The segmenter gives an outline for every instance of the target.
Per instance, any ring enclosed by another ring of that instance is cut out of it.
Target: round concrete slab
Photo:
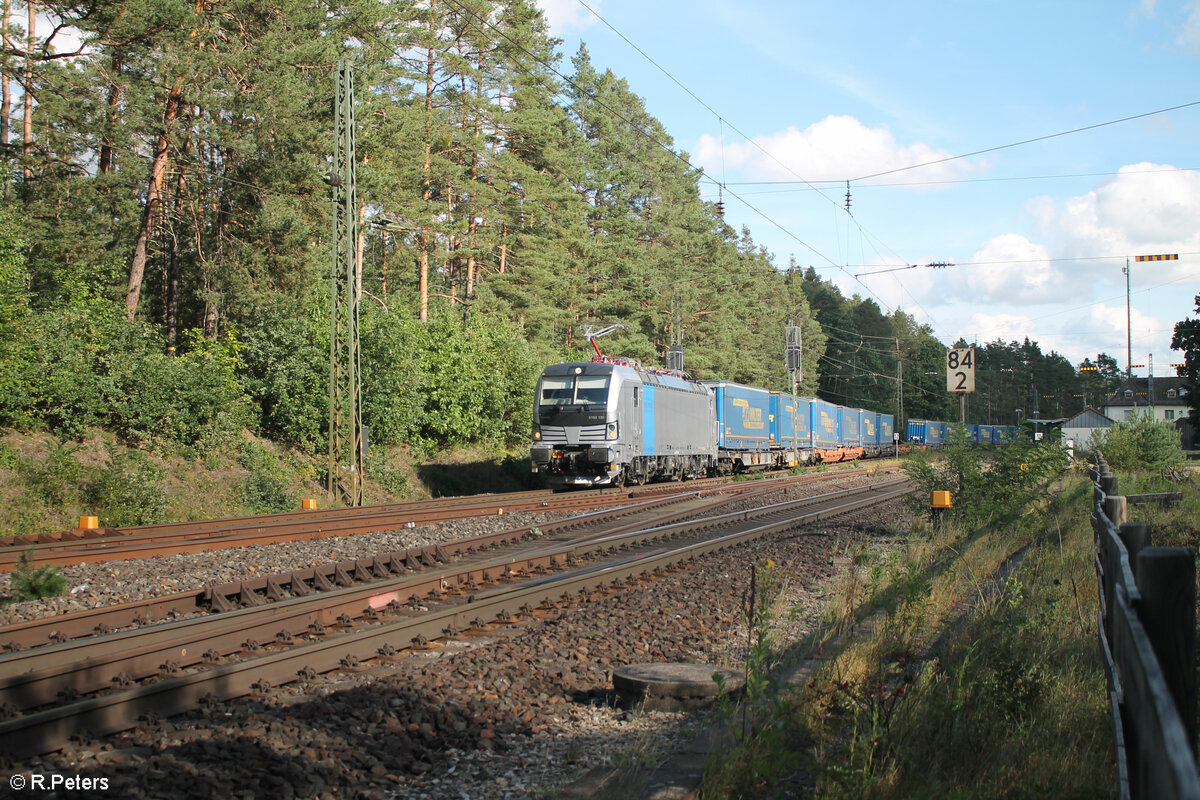
[[[623,666],[614,671],[613,684],[623,705],[651,710],[684,710],[701,707],[710,703],[723,692],[713,677],[716,672],[723,676],[723,689],[725,693],[740,691],[745,682],[744,674],[738,671],[702,664],[680,663],[652,663]]]

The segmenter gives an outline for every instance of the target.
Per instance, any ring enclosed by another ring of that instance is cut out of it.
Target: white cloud
[[[1185,49],[1192,51],[1200,51],[1200,0],[1193,0],[1185,6],[1187,15],[1176,39],[1176,44]]]
[[[997,303],[1020,305],[1035,305],[1062,302],[1065,275],[1050,260],[1050,254],[1045,245],[1035,243],[1020,234],[1010,233],[992,238],[971,256],[970,262],[955,269],[952,283],[957,284],[959,298],[972,302]]]
[[[1195,224],[1200,217],[1200,174],[1166,165],[1143,162],[1122,167],[1116,176],[1085,195],[1071,197],[1061,202],[1043,197],[1032,201],[1027,207],[1043,237],[1051,241],[1056,252],[1065,257],[1124,256],[1200,251],[1200,228]],[[1187,267],[1188,259],[1172,262],[1155,262],[1154,275],[1162,281],[1178,280],[1195,266]],[[1106,274],[1110,280],[1119,280],[1119,273],[1109,269]]]
[[[1012,341],[1023,341],[1026,335],[1020,332],[1032,330],[1034,326],[1032,318],[1025,315],[1006,313],[998,313],[992,314],[979,312],[971,315],[966,326],[972,338],[977,337],[980,344],[984,344],[998,340],[1007,342]]]
[[[740,170],[746,177],[763,180],[790,180],[800,178],[811,181],[844,180],[950,158],[953,154],[922,143],[900,144],[886,127],[869,128],[851,116],[831,115],[801,130],[793,125],[783,131],[756,137],[753,142],[723,143],[720,138],[707,134],[701,136],[693,149],[695,160],[711,171],[721,168]],[[963,160],[952,160],[915,170],[910,174],[926,181],[946,180],[979,169],[984,165]]]
[[[543,11],[552,34],[559,35],[581,31],[589,27],[597,21],[596,16],[586,9],[576,0],[536,0],[536,5]],[[600,14],[602,0],[589,0],[588,5]]]

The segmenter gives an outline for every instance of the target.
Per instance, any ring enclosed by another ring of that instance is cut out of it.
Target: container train
[[[590,361],[562,363],[544,368],[539,380],[533,413],[532,469],[545,475],[551,488],[634,485],[659,480],[683,480],[695,477],[896,455],[897,449],[893,415],[843,406],[818,399],[725,381],[695,381],[680,372],[645,367],[635,362],[599,355]]]
[[[939,448],[948,442],[954,423],[932,421],[916,419],[910,419],[907,428],[907,440],[911,445]],[[1021,432],[1018,426],[969,424],[965,426],[968,442],[981,445],[1002,445],[1017,438]]]

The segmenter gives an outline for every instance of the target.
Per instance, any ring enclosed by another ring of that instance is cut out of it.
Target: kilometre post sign
[[[974,348],[954,348],[947,351],[947,384],[948,392],[955,394],[975,393],[975,357]]]

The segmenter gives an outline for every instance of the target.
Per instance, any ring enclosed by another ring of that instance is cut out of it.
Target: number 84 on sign
[[[958,394],[975,393],[975,355],[974,348],[952,348],[947,351],[947,386],[948,392]]]

